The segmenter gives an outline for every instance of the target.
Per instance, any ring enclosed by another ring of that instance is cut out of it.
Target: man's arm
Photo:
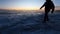
[[[50,13],[53,13],[55,9],[55,5],[53,3],[52,12]]]
[[[50,13],[53,13],[55,9],[55,8],[56,7],[52,8],[52,12]]]
[[[40,10],[41,9],[45,6],[46,2],[41,6]]]

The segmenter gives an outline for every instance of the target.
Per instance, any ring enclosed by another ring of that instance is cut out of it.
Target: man
[[[40,9],[42,9],[45,5],[45,12],[44,21],[42,22],[45,22],[49,20],[48,17],[48,12],[49,14],[50,10],[52,10],[51,13],[53,13],[55,8],[54,3],[50,0],[46,0],[46,1]]]

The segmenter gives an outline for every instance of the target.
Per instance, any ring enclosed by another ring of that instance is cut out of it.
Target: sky
[[[18,10],[37,10],[44,4],[45,0],[0,0],[0,9],[8,9],[15,10],[13,9]],[[55,6],[58,6],[55,8],[60,9],[60,0],[51,0],[54,2]]]

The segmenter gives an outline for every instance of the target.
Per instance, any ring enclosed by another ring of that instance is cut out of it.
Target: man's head
[[[52,1],[50,0],[45,0],[48,1]]]

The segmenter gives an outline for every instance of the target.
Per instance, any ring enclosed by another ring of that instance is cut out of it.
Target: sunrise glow
[[[1,0],[0,3],[0,9],[4,9],[13,10],[39,10],[40,7],[44,4],[45,0]],[[54,2],[55,6],[59,6],[57,7],[56,8],[56,9],[60,9],[60,2],[59,4],[60,0],[51,0]],[[43,10],[43,9],[42,8],[42,10]]]

